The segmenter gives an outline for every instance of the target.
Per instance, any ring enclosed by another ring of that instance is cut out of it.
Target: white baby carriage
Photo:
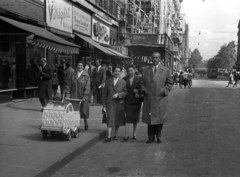
[[[80,131],[79,126],[80,128],[80,117],[79,112],[75,112],[73,107],[71,103],[66,102],[66,103],[58,101],[52,101],[47,104],[47,106],[43,108],[42,123],[40,126],[40,129],[42,133],[42,138],[45,140],[50,132],[50,136],[54,136],[56,131],[57,132],[61,132],[63,135],[64,139],[70,141],[72,137],[73,137],[77,138]],[[68,101],[78,101],[80,105],[81,104],[81,100],[72,99],[68,99]]]

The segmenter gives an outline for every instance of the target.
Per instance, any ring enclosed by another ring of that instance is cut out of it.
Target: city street
[[[170,95],[169,100],[168,122],[163,126],[162,137],[163,142],[160,144],[154,143],[150,144],[146,144],[147,136],[147,126],[142,123],[139,124],[138,131],[138,139],[134,141],[131,137],[128,142],[123,142],[124,134],[124,127],[120,128],[119,136],[118,140],[107,143],[101,141],[83,154],[77,157],[63,168],[54,174],[53,177],[78,176],[143,176],[186,177],[201,176],[218,177],[239,176],[240,172],[239,163],[240,165],[240,131],[239,127],[240,123],[240,88],[227,88],[227,77],[221,76],[217,79],[209,79],[197,76],[193,82],[193,87],[189,89],[174,88]]]

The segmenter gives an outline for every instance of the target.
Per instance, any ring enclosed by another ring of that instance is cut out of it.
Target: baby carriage
[[[66,140],[70,141],[72,137],[73,137],[77,138],[80,131],[79,126],[80,128],[80,117],[79,112],[75,112],[72,103],[65,102],[61,101],[52,101],[48,103],[46,107],[44,107],[43,112],[42,119],[42,123],[39,128],[41,130],[43,139],[46,139],[49,133],[50,133],[51,136],[54,136],[56,132],[59,132],[63,134],[63,138]],[[81,104],[81,100],[75,99],[69,99],[66,101],[78,101],[80,105]]]

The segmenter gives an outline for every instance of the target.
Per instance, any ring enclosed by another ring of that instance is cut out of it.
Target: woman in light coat
[[[116,66],[113,71],[113,77],[107,80],[104,88],[103,95],[103,109],[106,110],[107,114],[107,127],[108,135],[104,142],[108,143],[106,142],[111,142],[112,130],[112,129],[116,130],[114,132],[113,140],[117,140],[117,137],[119,126],[124,126],[125,124],[125,103],[124,105],[125,100],[124,99],[127,93],[126,84],[124,80],[120,78],[121,68],[120,66]]]
[[[75,72],[71,75],[70,80],[67,84],[65,91],[67,93],[66,98],[79,99],[83,100],[79,106],[79,102],[73,101],[72,102],[75,111],[78,110],[80,111],[80,117],[84,119],[85,130],[88,130],[88,124],[87,120],[89,117],[89,107],[88,102],[90,91],[90,78],[88,74],[84,69],[84,63],[80,61],[81,62],[78,62],[76,67],[77,67]]]

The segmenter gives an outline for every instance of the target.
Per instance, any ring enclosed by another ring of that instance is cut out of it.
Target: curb
[[[105,130],[101,130],[101,132],[93,138],[88,141],[87,143],[82,146],[79,147],[75,150],[64,157],[47,168],[41,172],[34,176],[35,177],[50,177],[55,173],[62,168],[67,164],[78,156],[84,153],[85,152],[94,145],[106,137],[106,132]],[[105,127],[107,125],[101,125]]]

